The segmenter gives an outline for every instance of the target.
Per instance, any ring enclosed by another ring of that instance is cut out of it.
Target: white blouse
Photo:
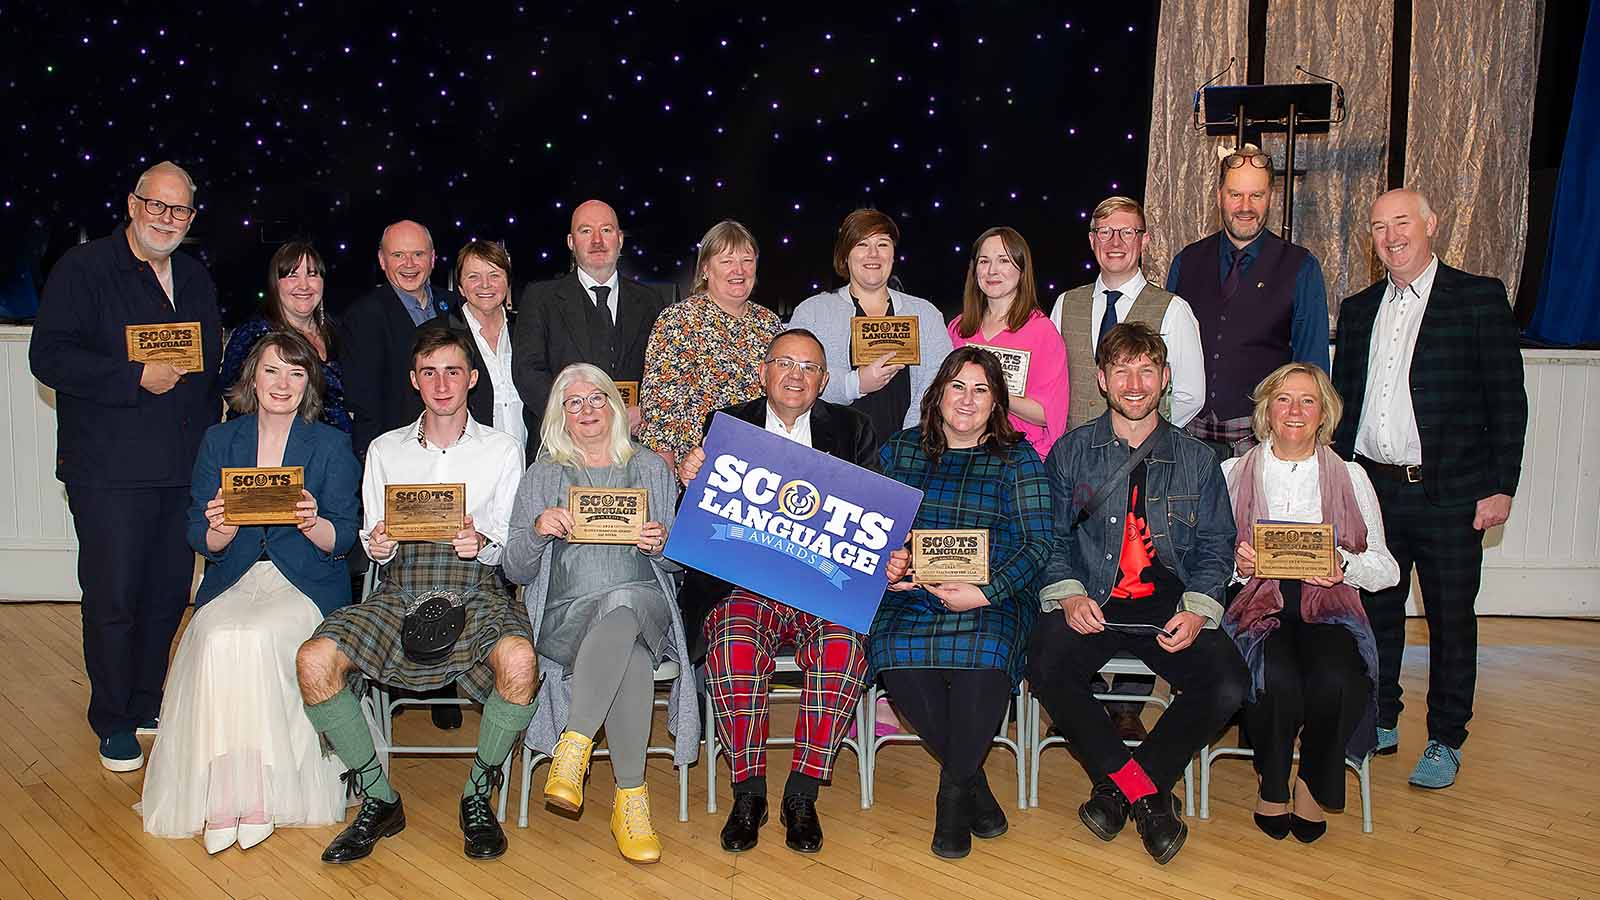
[[[520,443],[526,444],[526,424],[523,417],[524,404],[515,386],[512,371],[512,349],[510,339],[511,326],[509,319],[503,323],[496,347],[490,347],[481,332],[482,326],[475,310],[469,305],[463,304],[461,309],[468,323],[468,327],[484,361],[493,391],[494,419],[490,426],[511,435]]]
[[[1383,524],[1375,492],[1365,471],[1355,462],[1345,461],[1355,499],[1367,529],[1367,550],[1359,554],[1351,554],[1339,547],[1338,552],[1346,564],[1344,578],[1357,588],[1371,592],[1394,586],[1400,578],[1398,563],[1387,548]],[[1270,519],[1297,522],[1322,522],[1318,459],[1316,453],[1306,460],[1290,462],[1276,458],[1269,442],[1261,445],[1262,473]],[[1231,487],[1240,458],[1233,458],[1222,462],[1222,472]],[[1235,581],[1244,581],[1235,571]]]

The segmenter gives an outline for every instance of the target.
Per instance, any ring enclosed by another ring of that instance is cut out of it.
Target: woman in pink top
[[[1044,458],[1056,440],[1065,433],[1069,406],[1069,381],[1066,348],[1057,328],[1039,308],[1028,246],[1021,234],[1009,227],[994,227],[984,232],[976,240],[965,283],[962,314],[950,321],[948,330],[955,348],[974,343],[994,348],[1009,376],[1026,365],[1026,383],[1019,395],[1012,386],[1009,418]]]

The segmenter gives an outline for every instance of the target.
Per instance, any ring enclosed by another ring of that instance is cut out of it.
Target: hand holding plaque
[[[230,526],[301,525],[302,519],[298,512],[304,486],[304,468],[299,466],[275,467],[223,468],[221,472],[221,489],[224,506],[223,523]]]
[[[384,487],[384,524],[388,539],[396,541],[427,541],[453,543],[457,535],[466,525],[465,483],[447,484],[391,484]]]
[[[644,489],[626,488],[590,488],[573,486],[568,489],[568,510],[574,522],[567,539],[571,543],[612,544],[637,544],[640,540],[640,532],[648,520],[648,491]]]
[[[1266,521],[1254,523],[1255,577],[1266,579],[1299,579],[1332,577],[1339,569],[1333,526],[1327,523],[1314,524]]]
[[[910,532],[911,567],[914,580],[919,584],[958,583],[985,585],[989,579],[989,534],[987,529],[917,529]]]

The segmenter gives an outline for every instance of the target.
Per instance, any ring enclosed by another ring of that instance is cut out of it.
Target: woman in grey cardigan
[[[846,216],[837,235],[833,257],[835,272],[849,281],[844,287],[815,295],[798,305],[791,318],[790,327],[809,329],[822,341],[829,370],[843,374],[830,379],[822,394],[824,400],[854,407],[869,416],[879,445],[895,432],[919,423],[922,397],[952,346],[941,313],[932,303],[888,288],[900,235],[896,222],[878,210],[859,209]],[[914,366],[888,365],[884,356],[864,366],[852,366],[850,318],[858,316],[916,316],[919,320],[920,362]]]
[[[615,385],[598,367],[576,363],[557,374],[542,420],[542,453],[525,474],[517,492],[502,565],[506,576],[523,585],[543,678],[536,715],[526,734],[529,747],[552,756],[544,797],[548,803],[572,811],[579,811],[594,737],[604,724],[617,787],[610,826],[623,856],[635,862],[658,862],[662,848],[651,824],[644,763],[654,709],[654,669],[663,658],[678,662],[681,672],[673,688],[668,727],[676,736],[676,761],[684,765],[697,757],[699,728],[696,697],[672,574],[680,567],[661,556],[672,523],[676,490],[671,471],[658,455],[629,441],[625,408]],[[646,489],[647,521],[634,544],[590,544],[570,541],[575,520],[566,505],[571,487]]]

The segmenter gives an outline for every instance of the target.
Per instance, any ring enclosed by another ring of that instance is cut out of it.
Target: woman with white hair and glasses
[[[573,812],[582,808],[584,779],[595,737],[604,724],[616,786],[610,825],[623,857],[642,864],[660,860],[661,846],[651,824],[644,770],[654,707],[654,671],[664,659],[680,664],[667,721],[676,737],[675,761],[683,765],[697,758],[699,733],[696,693],[672,575],[680,567],[661,556],[672,523],[677,492],[673,474],[661,457],[629,439],[625,406],[613,381],[595,365],[573,364],[556,375],[541,423],[541,454],[525,473],[515,499],[502,567],[509,579],[526,586],[524,597],[535,634],[543,682],[527,740],[529,747],[553,757],[544,793],[547,803]],[[647,521],[632,544],[581,543],[573,540],[574,518],[568,506],[569,488],[645,489]]]

